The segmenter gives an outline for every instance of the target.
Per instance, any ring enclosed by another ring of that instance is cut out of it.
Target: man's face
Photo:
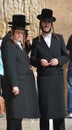
[[[41,24],[41,28],[42,32],[46,33],[50,33],[52,24],[51,22],[46,22],[42,21]]]
[[[26,33],[22,30],[18,29],[16,29],[13,36],[15,37],[13,38],[17,41],[19,41],[23,40],[23,38],[25,34]]]

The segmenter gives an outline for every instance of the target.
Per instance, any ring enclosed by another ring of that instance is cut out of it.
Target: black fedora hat
[[[29,23],[27,23],[26,20],[26,16],[24,15],[18,14],[14,14],[12,17],[12,22],[9,22],[7,23],[11,25],[8,27],[23,29],[21,30],[25,29],[26,26],[31,24]]]
[[[37,18],[42,21],[53,22],[57,20],[55,19],[57,18],[53,17],[53,11],[51,9],[47,9],[46,8],[42,9],[42,10],[41,14],[37,15]]]

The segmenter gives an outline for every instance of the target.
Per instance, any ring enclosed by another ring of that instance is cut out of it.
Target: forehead
[[[42,21],[41,24],[47,24],[51,25],[53,23],[46,21]]]
[[[19,29],[15,29],[16,32],[26,32],[23,30]]]

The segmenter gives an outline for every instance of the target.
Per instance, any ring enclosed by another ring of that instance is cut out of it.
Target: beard
[[[45,26],[44,29],[42,25],[40,21],[40,28],[42,31],[43,32],[47,34],[51,32],[52,25],[48,31],[44,30],[45,27],[46,28],[48,26]]]
[[[46,33],[50,33],[51,32],[51,28],[47,31],[46,31],[42,28],[41,27],[42,32]]]

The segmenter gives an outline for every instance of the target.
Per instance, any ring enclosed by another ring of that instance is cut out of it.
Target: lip
[[[44,27],[48,27],[50,26],[46,26]]]

